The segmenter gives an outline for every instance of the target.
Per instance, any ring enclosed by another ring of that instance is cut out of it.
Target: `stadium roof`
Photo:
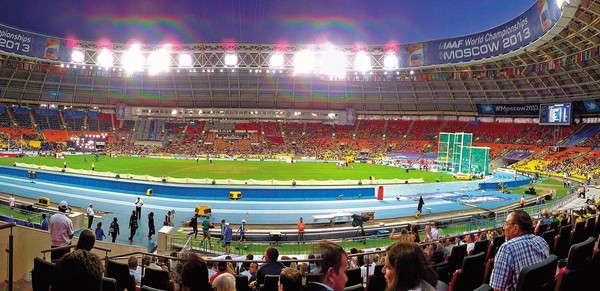
[[[277,47],[256,43],[235,45],[235,50],[240,60],[239,66],[230,70],[222,65],[228,50],[224,44],[190,46],[198,65],[195,71],[153,76],[141,73],[127,78],[113,71],[104,72],[93,66],[54,72],[46,67],[56,67],[56,62],[12,54],[0,54],[0,60],[8,61],[0,70],[0,101],[26,103],[49,103],[86,105],[112,108],[117,103],[125,103],[132,106],[159,106],[193,108],[257,108],[341,110],[354,107],[359,113],[408,114],[477,114],[483,104],[531,104],[593,100],[600,95],[600,60],[598,46],[600,42],[600,3],[589,0],[572,0],[548,29],[534,41],[499,55],[459,62],[435,63],[412,66],[402,67],[389,72],[383,68],[386,46],[369,46],[368,50],[378,71],[371,75],[350,74],[343,80],[334,81],[320,76],[298,77],[285,73],[281,74],[268,73],[268,58]],[[83,49],[91,62],[96,62],[97,43],[77,42],[74,47]],[[523,25],[521,18],[515,18],[508,27],[499,26],[502,31]],[[299,46],[290,48],[285,52],[291,54],[303,48]],[[340,48],[349,54],[353,53],[353,46]],[[413,52],[405,61],[413,61]],[[533,6],[534,13],[544,14]],[[293,56],[289,55],[286,60],[291,63]],[[454,42],[447,42],[451,50]],[[35,69],[45,66],[47,70]],[[412,50],[408,46],[400,49]]]
[[[403,1],[391,0],[366,1],[362,0],[333,0],[323,1],[305,0],[291,1],[259,0],[245,1],[241,0],[229,1],[184,0],[170,1],[161,0],[131,1],[110,0],[102,1],[60,0],[50,1],[23,0],[4,3],[0,13],[0,22],[27,30],[56,37],[73,38],[85,41],[96,41],[107,39],[119,43],[125,43],[134,38],[143,43],[157,44],[166,41],[177,43],[219,43],[224,41],[242,43],[278,43],[301,44],[327,41],[342,45],[349,45],[359,42],[372,45],[381,45],[391,42],[406,43],[466,35],[482,31],[501,24],[520,14],[534,4],[536,0],[506,0],[484,1],[456,0]]]

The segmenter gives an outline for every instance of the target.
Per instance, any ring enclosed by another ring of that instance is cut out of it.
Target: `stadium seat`
[[[484,266],[485,252],[479,252],[479,253],[472,255],[464,257],[463,262],[461,268],[456,270],[453,274],[452,278],[450,281],[448,290],[451,291],[472,290],[475,289],[482,284],[483,280],[484,270],[483,266]]]
[[[45,291],[49,290],[54,274],[55,264],[49,261],[44,260],[38,257],[34,258],[34,267],[32,271],[32,291]]]
[[[117,291],[117,282],[114,278],[104,277],[103,276],[102,283],[102,291]]]
[[[108,259],[106,269],[106,277],[113,278],[117,281],[117,290],[122,291],[126,289],[129,290],[134,290],[136,285],[135,278],[131,275],[127,264],[116,262]]]
[[[374,270],[373,275],[379,275],[383,276],[382,270],[384,266],[384,264],[376,264]]]
[[[168,290],[172,290],[172,285],[170,281],[169,274],[168,270],[160,270],[149,268],[145,268],[145,273],[141,280],[141,285],[159,289]]]
[[[558,261],[558,257],[555,255],[550,255],[547,259],[539,263],[528,266],[522,269],[519,274],[516,289],[518,291],[528,291],[532,290],[547,291],[553,291],[555,286],[555,274]]]
[[[490,258],[494,258],[495,255],[497,250],[500,246],[501,244],[505,242],[505,237],[504,235],[500,235],[502,236],[495,237],[490,244],[486,253],[486,263]]]
[[[556,235],[557,231],[556,229],[549,229],[551,230],[547,230],[541,234],[542,238],[548,243],[550,253],[553,253],[554,243],[554,239]]]
[[[571,226],[572,225],[568,224],[560,227],[558,235],[555,236],[554,240],[553,253],[560,259],[566,258],[569,249],[569,245],[571,237]]]
[[[483,283],[489,283],[490,281],[492,271],[494,267],[494,258],[490,258],[485,264],[485,267],[483,279]]]
[[[596,281],[594,277],[595,274],[591,273],[590,270],[594,250],[595,238],[590,237],[583,242],[572,245],[568,254],[566,267],[560,269],[556,276],[556,291],[579,290],[585,290],[590,286],[594,285]]]
[[[385,290],[387,287],[387,283],[384,276],[369,276],[367,282],[367,286],[366,291],[378,291]]]
[[[581,221],[581,222],[576,223],[574,228],[572,229],[569,244],[571,246],[578,243],[582,242],[587,238],[586,236],[585,225],[585,221]]]
[[[445,283],[449,284],[453,273],[461,267],[464,258],[466,257],[467,253],[466,249],[467,245],[465,244],[461,245],[453,246],[450,254],[445,261],[434,265],[433,267],[439,276],[439,280]]]
[[[278,289],[279,275],[265,275],[264,282],[265,283],[261,284],[259,289],[262,291],[278,291]]]
[[[597,239],[597,236],[594,236],[594,232],[595,224],[596,217],[590,217],[592,218],[588,218],[585,223],[585,236],[586,238],[591,237],[596,237]]]
[[[242,275],[236,274],[235,276],[234,274],[236,281],[236,291],[249,291],[251,290],[248,285],[249,285],[249,281],[247,276],[246,275]]]
[[[470,251],[469,255],[473,255],[481,252],[486,253],[490,243],[490,241],[486,239],[487,240],[476,241],[474,244],[474,248]]]
[[[346,273],[348,280],[346,283],[345,287],[350,287],[359,284],[361,284],[362,286],[363,280],[361,276],[361,269],[362,268],[358,267],[356,268],[352,268],[347,270]]]

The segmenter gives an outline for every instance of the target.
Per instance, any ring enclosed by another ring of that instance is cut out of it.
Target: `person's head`
[[[242,220],[241,222],[242,224],[246,224],[246,220]]]
[[[303,218],[301,216],[299,219],[299,222],[303,222]]]
[[[212,284],[212,288],[213,287],[215,291],[234,291],[236,290],[235,285],[235,278],[232,274],[228,273],[223,273],[215,278]]]
[[[279,291],[298,291],[302,290],[302,275],[300,271],[295,269],[289,268],[285,268],[280,272],[279,282],[278,287],[279,285]]]
[[[322,272],[321,282],[331,287],[335,291],[343,290],[345,285],[348,280],[346,273],[348,265],[347,255],[343,248],[333,242],[325,241],[315,245],[316,249],[321,255],[321,274]]]
[[[226,220],[224,219],[222,219],[221,222],[223,224],[225,224]]]
[[[46,214],[44,213],[43,212],[41,216],[42,220],[46,219]]]
[[[258,264],[254,262],[252,262],[249,267],[249,273],[251,274],[255,274],[258,268]]]
[[[506,236],[506,241],[511,239],[525,234],[529,234],[533,233],[533,223],[531,218],[527,212],[520,210],[515,210],[509,214],[503,226],[503,229]]]
[[[224,222],[226,223],[224,224],[226,228],[229,228],[229,223],[228,222]]]
[[[149,218],[153,218],[154,217],[154,213],[153,212],[149,212],[148,216]]]
[[[408,229],[406,228],[402,228],[401,230],[401,234],[406,235],[408,234]]]
[[[114,217],[113,219],[113,223],[114,221],[115,223],[118,221],[117,217]]]
[[[56,263],[54,276],[52,278],[52,290],[65,290],[63,291],[80,290],[84,289],[89,290],[98,291],[102,290],[102,284],[103,270],[100,258],[96,255],[85,250],[76,250],[66,254]]]
[[[205,260],[199,255],[195,253],[189,253],[187,262],[184,265],[181,273],[181,277],[182,291],[197,291],[210,290],[209,278],[208,273],[208,268]]]
[[[134,210],[132,210],[132,212],[131,216],[136,216],[136,211]]]
[[[92,208],[93,208],[93,204],[91,203],[89,203],[89,207]]]
[[[68,204],[65,200],[61,200],[63,201],[59,202],[58,206],[58,210],[64,213],[65,212],[66,212],[68,208]]]
[[[264,256],[264,260],[268,263],[270,263],[277,262],[279,255],[279,251],[274,247],[268,247],[265,252]]]
[[[138,265],[138,261],[136,257],[135,256],[131,256],[128,260],[128,265],[129,269],[136,270],[136,269]]]
[[[77,250],[81,249],[89,251],[94,247],[95,241],[95,236],[94,232],[90,229],[84,229],[81,233],[78,240],[76,247]]]
[[[139,197],[138,196],[136,200],[138,201],[142,198]]]
[[[430,267],[426,266],[426,260],[421,248],[417,244],[408,242],[398,242],[387,249],[386,261],[382,271],[384,274],[387,284],[387,290],[407,290],[411,289],[419,284],[422,279],[431,284],[435,287],[437,279],[434,271]]]

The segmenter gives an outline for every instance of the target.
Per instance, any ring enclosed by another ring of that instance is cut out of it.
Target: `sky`
[[[56,37],[92,41],[108,40],[114,43],[129,43],[134,41],[151,44],[170,43],[255,43],[296,45],[329,42],[342,45],[363,44],[371,45],[402,44],[454,37],[476,33],[498,26],[514,18],[535,4],[536,0],[313,0],[169,0],[54,0],[50,1],[28,0],[1,0],[0,5],[0,23],[26,30]]]

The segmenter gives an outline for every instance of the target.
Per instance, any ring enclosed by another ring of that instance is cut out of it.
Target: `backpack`
[[[110,234],[111,233],[115,232],[115,225],[113,221],[110,225],[109,230]]]

